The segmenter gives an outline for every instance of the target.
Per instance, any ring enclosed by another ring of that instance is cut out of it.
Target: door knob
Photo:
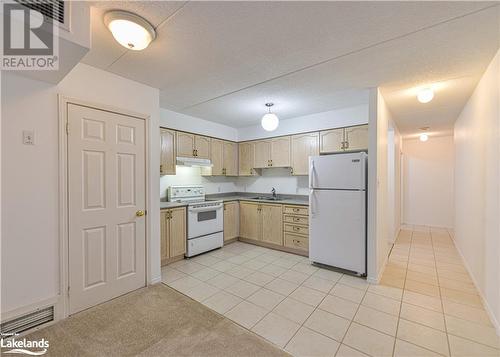
[[[140,217],[145,215],[145,211],[143,210],[139,210],[136,212],[136,216]]]

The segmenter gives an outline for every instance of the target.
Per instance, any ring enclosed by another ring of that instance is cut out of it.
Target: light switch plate
[[[24,130],[23,133],[23,144],[28,145],[34,145],[34,131],[32,130]]]

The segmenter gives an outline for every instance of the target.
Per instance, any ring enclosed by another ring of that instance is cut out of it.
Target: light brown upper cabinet
[[[223,175],[223,163],[224,165],[223,158],[223,141],[221,140],[211,138],[211,142],[210,157],[212,165],[211,170],[211,175],[216,176]],[[210,171],[210,168],[207,169]]]
[[[290,155],[291,151],[290,136],[285,136],[283,137],[278,137],[271,140],[271,167],[291,167]]]
[[[345,150],[353,151],[362,150],[368,150],[368,125],[362,125],[358,126],[349,127],[345,128]]]
[[[177,155],[181,157],[192,157],[206,159],[210,159],[210,138],[203,136],[197,135],[181,132],[177,132]]]
[[[331,153],[347,151],[368,150],[368,124],[356,126],[336,129],[323,131],[320,132],[320,153]]]
[[[269,140],[262,140],[254,142],[255,148],[255,168],[263,168],[270,167],[271,165],[271,141]]]
[[[160,157],[160,175],[176,175],[176,164],[175,135],[175,131],[164,129],[162,128],[160,131],[161,148]]]
[[[309,156],[319,155],[319,135],[318,131],[313,133],[310,133],[294,135],[291,138],[291,158],[292,162],[291,166],[293,175],[308,175],[309,160]]]
[[[224,203],[224,241],[236,238],[239,236],[239,201],[232,201]]]
[[[238,176],[238,144],[233,142],[225,141],[223,143],[223,174],[227,176]]]
[[[239,168],[238,172],[239,176],[252,176],[256,174],[255,167],[255,142],[243,142],[238,144],[239,154]]]

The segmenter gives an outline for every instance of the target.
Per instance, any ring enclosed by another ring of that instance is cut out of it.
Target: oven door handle
[[[222,203],[221,205],[206,207],[194,208],[188,208],[189,212],[202,212],[218,210],[223,208],[223,207]]]

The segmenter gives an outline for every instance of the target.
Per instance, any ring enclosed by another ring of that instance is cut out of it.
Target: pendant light
[[[277,128],[279,124],[279,120],[276,114],[272,113],[271,112],[271,107],[275,104],[271,103],[266,103],[265,105],[268,109],[268,113],[267,113],[263,116],[261,120],[261,124],[264,130],[269,131],[273,131]]]
[[[108,11],[104,16],[104,22],[117,42],[129,50],[139,51],[145,49],[156,36],[155,30],[149,22],[136,14],[125,11],[117,10]]]

